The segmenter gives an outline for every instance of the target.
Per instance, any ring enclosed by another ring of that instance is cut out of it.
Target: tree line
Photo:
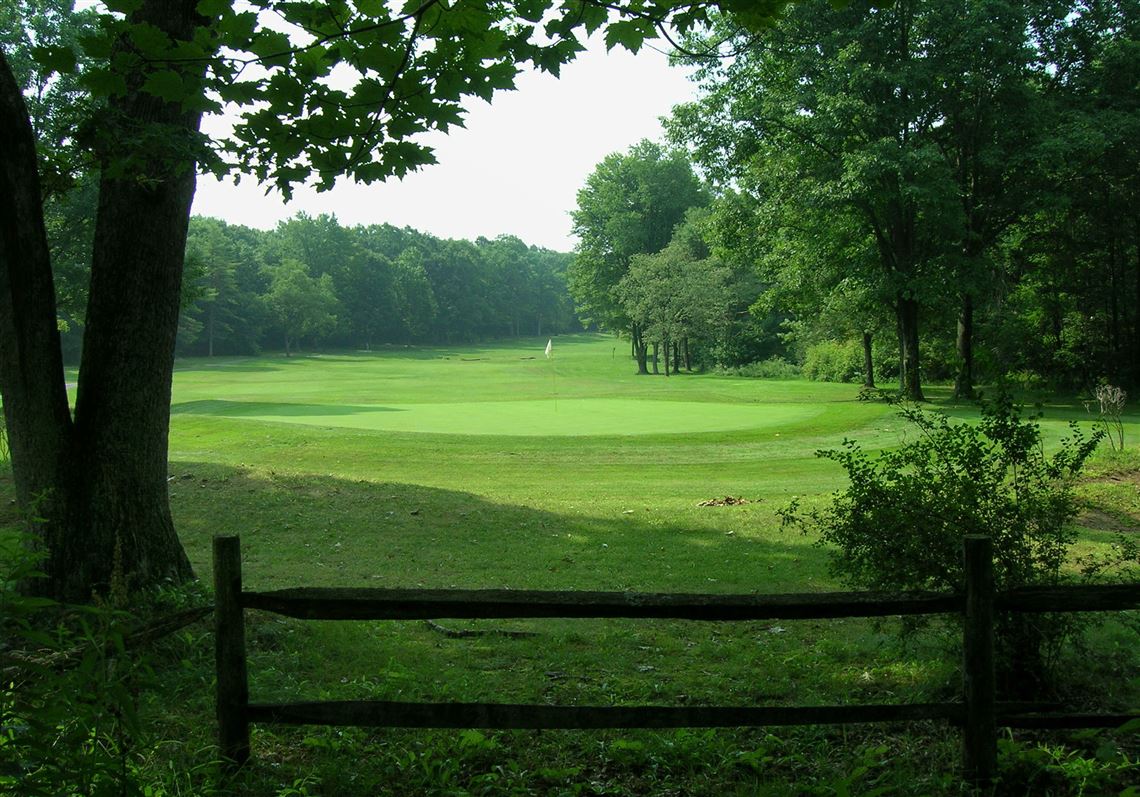
[[[301,212],[269,232],[196,215],[190,219],[176,345],[178,356],[250,355],[265,351],[284,351],[287,355],[304,347],[369,349],[379,344],[456,343],[523,335],[555,334],[579,329],[565,284],[570,255],[528,245],[513,236],[450,241],[411,229],[384,224],[345,227],[332,215],[309,216]],[[65,361],[79,361],[90,272],[91,232],[94,194],[84,185],[48,202],[45,213],[56,271],[57,303]]]
[[[411,229],[382,224],[344,228],[334,216],[298,214],[271,231],[261,231],[210,218],[191,218],[177,351],[181,355],[249,354],[264,350],[292,352],[304,346],[369,349],[378,344],[455,343],[514,336],[554,334],[578,329],[564,281],[569,255],[527,245],[515,236],[449,241]]]
[[[1118,384],[1140,382],[1140,163],[1134,142],[1140,137],[1140,4],[1133,0],[1069,3],[935,0],[836,4],[819,1],[793,4],[760,36],[727,14],[685,39],[677,59],[695,64],[700,97],[675,109],[666,126],[673,151],[646,143],[599,164],[580,195],[575,220],[581,241],[570,274],[570,287],[585,317],[631,336],[635,355],[646,334],[668,349],[670,340],[701,338],[708,363],[735,365],[777,354],[796,360],[812,373],[834,379],[895,380],[906,397],[922,399],[924,380],[953,380],[956,396],[971,397],[979,379],[1010,378],[1065,389],[1088,388],[1103,378]]]

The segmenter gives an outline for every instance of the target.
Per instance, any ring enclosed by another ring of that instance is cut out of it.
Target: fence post
[[[991,537],[979,535],[966,535],[964,539],[965,599],[963,681],[965,706],[963,763],[965,779],[976,785],[987,785],[996,776],[997,756],[994,653],[994,582]]]
[[[248,759],[250,751],[248,719],[247,715],[248,691],[243,610],[241,603],[242,580],[241,575],[240,540],[239,536],[214,536],[213,543],[215,606],[216,661],[216,679],[217,683],[216,708],[219,731],[218,741],[222,758],[240,766]]]

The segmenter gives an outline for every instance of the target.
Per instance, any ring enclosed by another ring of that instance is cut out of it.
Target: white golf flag
[[[545,355],[547,359],[551,358],[552,354],[552,339],[548,339],[548,343],[546,344],[545,351]]]

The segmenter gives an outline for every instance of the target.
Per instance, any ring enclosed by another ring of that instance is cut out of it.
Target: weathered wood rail
[[[1040,706],[999,702],[995,700],[993,626],[995,612],[1053,612],[1114,611],[1140,608],[1140,584],[1019,589],[995,593],[990,538],[970,535],[964,539],[965,583],[961,593],[900,593],[842,592],[811,594],[727,595],[554,591],[298,588],[264,592],[242,591],[239,537],[214,538],[217,698],[220,750],[226,759],[239,765],[248,759],[250,722],[421,728],[565,729],[767,726],[942,720],[963,728],[963,775],[974,783],[986,783],[995,775],[997,727],[1052,728],[1118,727],[1140,714],[1071,714],[1039,711]],[[372,620],[546,618],[619,618],[724,621],[815,619],[961,613],[963,617],[963,689],[961,702],[774,707],[738,706],[646,706],[620,707],[469,703],[424,703],[389,701],[332,701],[277,704],[249,702],[243,610],[258,609],[303,619]]]

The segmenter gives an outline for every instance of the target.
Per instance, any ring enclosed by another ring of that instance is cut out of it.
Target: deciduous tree
[[[574,261],[569,270],[569,286],[579,314],[585,322],[610,330],[628,332],[638,361],[638,373],[646,374],[646,341],[638,323],[627,315],[616,288],[628,271],[633,255],[658,253],[668,244],[676,227],[690,208],[707,204],[708,198],[687,157],[679,151],[669,151],[652,142],[642,141],[625,154],[615,153],[607,156],[587,179],[585,187],[578,192],[578,207],[572,214],[575,233],[579,238]]]

